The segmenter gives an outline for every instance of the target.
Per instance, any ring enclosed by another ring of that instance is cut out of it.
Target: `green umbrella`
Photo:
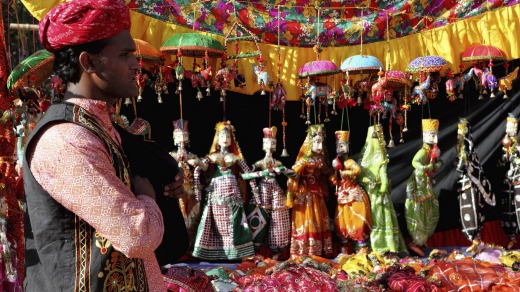
[[[7,88],[9,92],[17,94],[17,89],[21,88],[23,85],[27,85],[31,87],[36,87],[40,85],[52,75],[53,69],[54,55],[46,50],[40,50],[25,59],[14,68],[8,78],[7,83]]]
[[[195,33],[180,33],[169,38],[160,49],[161,52],[176,54],[181,49],[182,56],[193,57],[204,57],[207,51],[209,57],[216,58],[221,57],[225,52],[224,46],[217,40],[203,34]]]

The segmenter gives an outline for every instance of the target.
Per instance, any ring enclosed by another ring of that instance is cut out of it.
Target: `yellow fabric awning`
[[[483,43],[490,44],[503,50],[510,59],[520,58],[520,47],[518,35],[514,32],[516,27],[520,29],[520,4],[502,8],[437,28],[404,37],[393,39],[388,42],[392,70],[404,71],[410,61],[417,57],[427,55],[437,55],[442,57],[450,63],[450,68],[455,71],[459,71],[460,57],[464,50],[471,45],[477,43]],[[316,55],[311,48],[290,47],[282,46],[280,50],[282,67],[279,76],[286,90],[288,100],[299,100],[302,91],[297,87],[297,70],[306,63],[316,59]],[[133,37],[147,41],[158,49],[170,37],[175,33],[192,32],[191,29],[164,22],[131,10],[132,25],[131,32]],[[339,67],[346,58],[360,53],[377,57],[386,66],[387,43],[382,41],[377,43],[363,44],[361,53],[361,46],[339,47],[330,47],[324,48],[319,59],[332,61]],[[238,64],[239,70],[246,78],[247,84],[243,89],[232,86],[231,90],[247,94],[253,94],[260,90],[250,63],[255,62],[255,58],[240,59]],[[278,69],[277,46],[268,44],[260,44],[263,58],[271,80],[276,81]],[[51,8],[64,1],[60,0],[21,0],[34,17],[41,19]],[[255,43],[243,41],[239,45],[240,53],[256,51]],[[322,77],[321,82],[325,81],[338,89],[342,74],[338,74],[334,77]],[[234,44],[227,47],[228,57],[233,55]],[[214,38],[224,42],[223,36],[210,35]],[[213,68],[219,67],[220,60],[212,63]],[[191,64],[192,60],[187,59],[183,64]],[[465,67],[470,67],[472,63],[464,63]],[[192,69],[185,65],[187,70]]]

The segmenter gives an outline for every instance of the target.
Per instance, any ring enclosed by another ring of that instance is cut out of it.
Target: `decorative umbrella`
[[[9,92],[17,96],[17,89],[21,88],[23,85],[27,85],[31,87],[37,87],[42,84],[52,75],[54,58],[53,54],[45,50],[40,50],[26,58],[13,69],[7,80],[7,87]]]
[[[476,82],[479,93],[479,99],[483,99],[483,94],[487,94],[487,87],[491,92],[490,98],[495,97],[494,91],[498,88],[497,79],[492,73],[493,60],[507,60],[506,54],[499,48],[489,45],[474,44],[465,50],[462,55],[461,60],[464,62],[472,61],[476,63],[484,61],[483,64],[478,65],[474,70],[475,76],[481,82]],[[484,63],[489,60],[489,65]],[[483,69],[481,71],[477,69]]]
[[[152,73],[160,73],[158,76],[158,83],[156,87],[154,83],[157,80],[151,80],[149,74],[144,74],[140,68],[136,76],[137,84],[139,89],[139,93],[137,98],[137,102],[142,102],[142,93],[147,82],[154,85],[157,95],[159,104],[163,102],[161,96],[164,87],[164,81],[162,72],[161,72],[162,68],[157,68],[157,65],[161,64],[162,61],[161,52],[147,42],[143,40],[139,39],[134,39],[136,47],[135,57],[139,60],[141,67],[148,71],[155,71]],[[132,100],[129,98],[125,98],[125,104],[128,105],[132,104]]]
[[[303,78],[311,76],[326,76],[335,74],[341,72],[341,71],[333,62],[325,60],[315,60],[317,61],[306,62],[298,71],[298,78]]]
[[[153,61],[157,62],[161,60],[161,55],[160,51],[147,42],[140,39],[134,39],[134,40],[136,47],[136,51],[135,55],[138,59],[142,59],[144,61]]]
[[[372,73],[375,73],[381,70],[383,67],[382,63],[375,57],[370,55],[356,55],[349,57],[342,62],[340,69],[348,74]]]
[[[210,58],[218,58],[225,54],[225,47],[218,41],[206,35],[195,33],[180,33],[182,34],[177,34],[169,38],[160,49],[160,51],[166,53],[177,54],[180,49],[182,53],[182,56],[195,57],[204,57],[207,53]]]
[[[400,71],[396,70],[389,70],[385,72],[385,76],[387,80],[386,88],[387,87],[391,88],[394,90],[399,91],[397,90],[402,90],[406,87],[410,87],[412,86],[412,82],[407,78],[406,74]]]
[[[439,56],[422,56],[417,58],[416,58],[409,63],[407,67],[406,72],[414,73],[421,72],[439,72],[447,67],[447,61]]]
[[[478,61],[499,60],[506,60],[507,58],[506,54],[500,49],[496,47],[489,45],[485,45],[475,44],[466,49],[463,53],[461,60],[465,62],[470,61]]]

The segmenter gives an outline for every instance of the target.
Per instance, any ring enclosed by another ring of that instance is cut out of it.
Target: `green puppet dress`
[[[361,167],[361,173],[358,177],[358,182],[366,191],[369,197],[371,206],[372,229],[370,235],[371,247],[373,251],[381,253],[390,252],[407,252],[404,240],[400,231],[393,203],[390,194],[390,190],[391,184],[387,176],[387,165],[389,161],[386,151],[384,137],[379,125],[369,127],[365,144],[360,153],[359,164]]]
[[[407,197],[405,203],[405,214],[407,227],[413,243],[419,246],[424,245],[429,237],[433,234],[439,220],[439,202],[433,190],[432,179],[431,174],[439,169],[442,164],[439,160],[431,162],[432,146],[425,143],[421,149],[416,154],[413,159],[412,164],[415,169],[408,180],[406,189]]]

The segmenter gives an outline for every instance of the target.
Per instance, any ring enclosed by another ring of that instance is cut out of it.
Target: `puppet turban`
[[[130,21],[129,10],[123,0],[73,0],[61,4],[52,9],[39,24],[39,36],[43,46],[47,50],[53,53],[65,47],[78,45],[111,37],[126,29],[130,29]]]

